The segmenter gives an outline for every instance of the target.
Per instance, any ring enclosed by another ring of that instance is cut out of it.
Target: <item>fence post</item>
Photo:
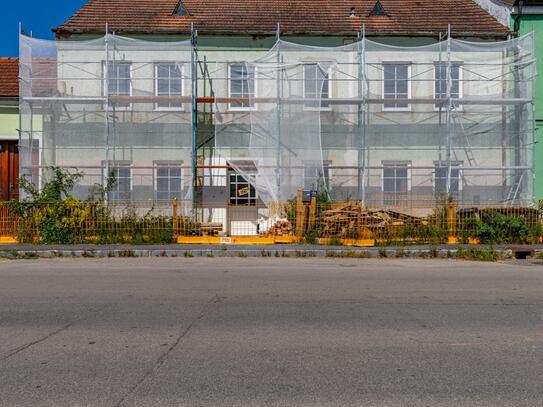
[[[458,240],[456,227],[457,219],[457,214],[456,210],[457,204],[453,202],[448,202],[446,208],[447,219],[448,233],[448,244],[457,244]]]
[[[302,236],[304,231],[305,216],[305,209],[303,201],[303,192],[304,191],[300,190],[297,192],[296,211],[296,235],[300,237]]]
[[[312,230],[315,224],[316,220],[317,204],[317,200],[316,196],[312,196],[311,198],[309,212],[308,226],[308,230]]]
[[[359,202],[357,210],[357,233],[357,238],[360,239],[362,238],[361,224],[362,210],[362,202]]]
[[[173,218],[172,216],[173,226],[173,230],[174,236],[172,237],[176,238],[179,236],[178,229],[178,204],[177,199],[175,196],[172,200]]]

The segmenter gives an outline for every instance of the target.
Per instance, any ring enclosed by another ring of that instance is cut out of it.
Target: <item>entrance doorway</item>
[[[18,141],[11,141],[2,140],[0,143],[0,201],[15,200],[19,199],[19,187],[18,183],[19,175],[19,162]]]

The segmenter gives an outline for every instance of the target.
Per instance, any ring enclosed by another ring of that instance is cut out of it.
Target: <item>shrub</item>
[[[172,217],[151,215],[152,209],[143,216],[138,216],[135,209],[127,208],[122,215],[116,215],[101,202],[83,201],[76,199],[70,195],[72,188],[83,175],[76,171],[72,173],[64,169],[56,167],[50,167],[51,179],[45,182],[40,192],[24,178],[21,179],[21,189],[31,198],[18,202],[10,202],[9,206],[13,215],[14,233],[18,238],[20,242],[33,243],[37,238],[41,244],[70,244],[88,242],[90,238],[94,243],[169,243],[173,241],[174,235],[174,226]],[[186,219],[180,217],[178,227],[193,227]],[[107,188],[111,188],[112,184],[109,179]],[[108,192],[104,188],[102,195]]]

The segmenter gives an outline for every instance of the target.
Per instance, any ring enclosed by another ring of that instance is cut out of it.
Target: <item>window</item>
[[[107,90],[107,96],[131,96],[132,92],[131,79],[131,63],[127,62],[107,62],[107,88],[103,89],[105,94]],[[114,107],[121,108],[130,108],[130,102],[116,102]]]
[[[457,162],[451,163],[450,182],[450,192],[447,191],[447,180],[449,169],[446,162],[435,162],[434,179],[434,192],[435,196],[459,195],[462,188],[461,171],[461,163]]]
[[[383,65],[383,73],[384,77],[383,84],[383,97],[386,99],[406,99],[410,98],[410,65],[406,63],[388,63]],[[384,104],[384,109],[393,110],[409,110],[409,104],[404,102],[398,103],[387,101]]]
[[[244,64],[234,64],[229,66],[229,96],[232,98],[244,98],[245,100],[230,101],[230,109],[237,110],[249,109],[254,108],[254,101],[250,100],[256,96],[255,89],[255,67]]]
[[[377,0],[377,1],[369,15],[370,17],[379,16],[386,16],[387,14],[379,0]]]
[[[321,163],[315,162],[304,162],[303,171],[303,184],[304,190],[322,190],[322,185],[318,184],[324,182],[326,190],[329,190],[330,182],[330,171],[331,161],[323,161],[321,167]]]
[[[156,80],[155,87],[155,96],[177,97],[181,97],[183,93],[183,82],[182,80],[183,66],[177,63],[159,63],[155,64],[155,76]],[[169,110],[179,110],[182,108],[182,104],[180,100],[169,100],[163,101],[159,100],[156,104],[156,109]]]
[[[188,12],[187,10],[181,1],[180,1],[177,7],[176,12],[175,14],[178,16],[188,16]]]
[[[383,181],[382,185],[384,196],[384,204],[396,204],[400,202],[401,198],[406,196],[409,191],[411,186],[410,171],[411,162],[405,161],[399,161],[397,162],[383,162]]]
[[[114,183],[108,194],[108,198],[111,200],[131,200],[132,182],[132,170],[130,161],[109,161],[107,178],[112,177],[114,181]],[[105,170],[105,164],[103,164],[104,168]]]
[[[435,64],[435,99],[447,99],[447,63],[439,62]],[[453,63],[451,66],[451,89],[450,94],[452,98],[461,98],[461,67],[459,63]],[[446,107],[446,102],[444,103],[435,103],[435,108]]]
[[[248,205],[252,206],[256,205],[257,197],[256,191],[253,185],[251,185],[245,177],[236,171],[231,169],[229,172],[230,196],[230,205]]]
[[[155,200],[172,200],[173,198],[182,199],[182,190],[183,186],[182,173],[183,175],[182,166],[182,162],[178,161],[154,161],[154,172]]]
[[[307,108],[319,108],[319,99],[320,101],[320,108],[329,108],[330,104],[328,100],[330,96],[329,85],[329,78],[330,74],[328,70],[325,71],[319,64],[309,64],[304,66],[303,76],[304,74],[303,86],[303,91],[304,99],[315,99],[315,101],[306,101],[303,105]]]

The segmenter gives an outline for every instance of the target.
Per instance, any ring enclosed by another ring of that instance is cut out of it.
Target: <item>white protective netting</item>
[[[176,42],[135,40],[111,35],[88,41],[47,41],[21,36],[20,62],[21,66],[21,171],[38,187],[49,178],[48,167],[76,168],[86,174],[74,191],[82,199],[92,194],[94,184],[103,184],[110,174],[117,181],[108,195],[108,200],[161,201],[192,198],[203,203],[255,206],[294,198],[299,189],[318,191],[334,199],[361,199],[369,204],[398,205],[447,197],[463,203],[521,205],[533,203],[534,155],[534,124],[533,109],[535,69],[533,34],[503,42],[470,42],[451,39],[421,46],[392,46],[364,39],[339,47],[308,46],[278,40],[273,47],[200,47],[197,52],[189,41]],[[224,211],[221,219],[237,217]]]
[[[534,145],[533,100],[535,61],[532,34],[502,42],[470,42],[451,39],[418,47],[390,46],[365,39],[340,47],[316,47],[278,41],[268,53],[233,62],[227,73],[227,86],[216,86],[215,154],[221,157],[220,162],[240,174],[253,185],[260,200],[266,204],[293,198],[300,189],[317,189],[335,199],[361,199],[369,203],[401,205],[418,201],[429,202],[449,196],[458,201],[476,204],[530,204],[533,200],[533,153]]]
[[[73,191],[76,196],[83,199],[99,195],[97,185],[105,186],[108,178],[114,180],[105,198],[114,201],[170,201],[174,197],[178,199],[190,199],[193,190],[191,156],[192,149],[191,42],[152,42],[107,35],[98,39],[86,41],[49,41],[20,36],[21,173],[39,187],[49,178],[51,166],[81,171],[84,175]]]
[[[326,192],[326,185],[324,177],[320,122],[321,96],[325,80],[332,68],[332,64],[315,57],[314,52],[306,51],[302,57],[297,49],[279,41],[270,52],[256,60],[230,66],[230,74],[243,79],[237,83],[230,78],[230,97],[227,103],[216,103],[218,120],[215,141],[216,148],[240,149],[226,160],[228,166],[240,174],[253,185],[260,200],[265,203],[284,201],[296,195],[296,191],[302,188]],[[240,121],[249,134],[241,145],[239,135],[231,130],[239,127]],[[245,83],[249,86],[246,92],[242,88]],[[311,96],[304,99],[304,94]]]

